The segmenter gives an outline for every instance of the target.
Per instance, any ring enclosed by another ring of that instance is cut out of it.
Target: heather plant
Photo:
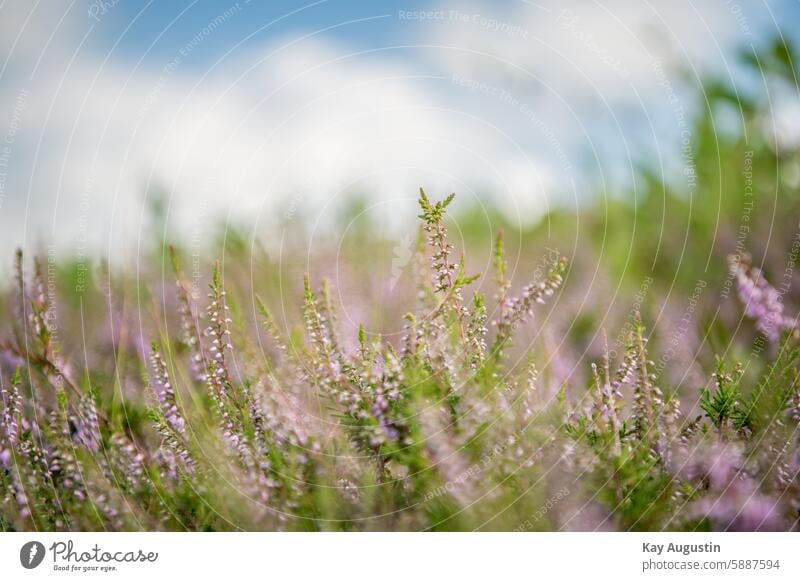
[[[0,524],[3,530],[456,530],[488,529],[747,530],[796,528],[798,515],[798,350],[792,322],[763,273],[741,260],[730,262],[746,315],[776,348],[751,375],[744,366],[720,356],[706,383],[686,391],[659,373],[644,316],[637,312],[618,355],[606,343],[601,358],[588,368],[588,387],[577,373],[554,382],[552,370],[559,353],[522,333],[545,331],[573,272],[565,257],[546,251],[544,266],[515,290],[501,233],[492,244],[493,275],[475,276],[449,236],[447,211],[455,196],[434,202],[420,190],[421,227],[412,263],[415,308],[402,317],[402,332],[394,335],[371,330],[367,320],[351,333],[343,323],[334,285],[311,269],[304,277],[291,315],[276,312],[276,296],[253,291],[219,261],[210,270],[205,297],[185,275],[181,249],[169,248],[173,282],[135,290],[145,310],[127,305],[130,281],[106,268],[97,294],[109,304],[108,320],[87,317],[79,326],[64,323],[68,301],[39,260],[29,277],[21,252],[15,258],[15,281],[0,349],[1,415],[0,436]],[[103,340],[106,323],[113,333]]]
[[[747,387],[741,364],[729,368],[720,358],[707,386],[700,386],[696,407],[702,413],[685,421],[680,410],[686,408],[674,391],[665,398],[654,382],[643,325],[638,317],[617,372],[611,374],[607,351],[601,366],[593,365],[593,383],[586,405],[569,413],[564,425],[566,433],[578,444],[583,455],[576,454],[575,469],[590,477],[596,490],[593,499],[605,505],[609,517],[619,528],[649,530],[677,529],[694,530],[786,530],[796,528],[799,514],[796,496],[798,459],[797,416],[794,411],[798,396],[797,367],[798,350],[792,321],[782,316],[780,327],[784,337],[775,360]],[[772,314],[783,309],[761,307],[777,293],[757,269],[743,267],[739,260],[731,259],[740,296],[745,303],[745,312],[767,338],[778,340],[781,334],[771,326]],[[631,393],[630,406],[623,403],[625,388]]]

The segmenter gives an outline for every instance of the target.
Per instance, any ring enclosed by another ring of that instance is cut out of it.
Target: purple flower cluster
[[[181,436],[185,436],[185,422],[179,410],[172,385],[168,374],[166,365],[156,345],[153,345],[150,358],[151,362],[152,372],[151,385],[157,401],[165,419],[173,430]]]
[[[738,294],[745,308],[745,315],[755,321],[756,327],[769,341],[774,342],[778,340],[783,331],[795,329],[795,324],[794,320],[784,315],[783,297],[766,279],[761,269],[751,265],[749,256],[745,255],[740,257],[732,256],[729,260],[732,274],[736,278]]]

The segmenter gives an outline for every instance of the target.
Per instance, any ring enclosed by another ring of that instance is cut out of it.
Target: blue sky
[[[283,35],[290,32],[322,29],[348,21],[353,21],[379,15],[395,15],[398,11],[435,10],[447,5],[437,2],[414,0],[383,0],[379,2],[355,2],[347,0],[299,1],[276,0],[267,2],[239,2],[247,7],[248,18],[239,20],[218,34],[206,44],[202,53],[210,58],[237,43],[243,38],[257,32],[274,19],[283,19],[255,37],[252,42],[264,41],[271,34]],[[155,53],[168,54],[178,48],[199,27],[204,25],[233,3],[208,0],[163,2],[123,0],[109,9],[102,19],[110,25],[103,30],[104,42],[115,42],[123,29],[135,21],[133,26],[120,44],[121,50],[137,55],[155,39],[169,21],[177,19],[171,34],[165,35],[158,43]],[[364,46],[402,41],[406,36],[396,18],[372,21],[366,25],[332,29],[328,34],[339,39]],[[779,21],[788,22],[800,14],[800,4],[789,1],[767,3],[755,2],[730,3],[730,7],[737,6],[749,20],[759,20],[767,5]],[[518,0],[497,0],[490,3],[493,11],[517,7],[525,3]],[[88,9],[92,2],[85,2]]]
[[[329,29],[326,35],[354,46],[368,47],[380,43],[402,42],[404,35],[395,18],[376,18],[344,26],[336,26],[346,22],[394,14],[399,9],[415,10],[430,6],[430,2],[381,2],[371,3],[330,0],[321,2],[291,2],[282,0],[274,2],[239,2],[247,11],[247,18],[237,19],[212,37],[197,52],[192,62],[192,66],[201,66],[240,43],[243,48],[251,48],[271,39],[301,31]],[[164,29],[165,23],[175,21],[170,33],[162,36],[154,46],[152,52],[153,59],[168,57],[189,41],[196,31],[211,21],[233,3],[206,0],[194,2],[122,2],[109,13],[115,25],[103,30],[103,41],[106,46],[116,41],[126,26],[135,21],[129,33],[123,36],[119,46],[123,55],[137,57],[150,46]]]

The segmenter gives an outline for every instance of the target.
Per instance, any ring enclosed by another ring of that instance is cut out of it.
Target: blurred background
[[[638,309],[673,351],[662,365],[681,383],[697,360],[725,350],[736,333],[755,336],[730,297],[726,255],[748,251],[776,284],[790,285],[795,275],[800,159],[800,111],[794,49],[800,5],[796,1],[556,2],[247,2],[94,0],[70,2],[10,0],[0,4],[0,237],[5,253],[2,272],[9,273],[15,246],[57,258],[77,306],[87,291],[83,281],[99,261],[140,274],[144,270],[165,271],[165,244],[174,243],[191,260],[190,273],[199,290],[213,258],[222,257],[227,275],[283,304],[285,284],[295,293],[305,270],[334,280],[351,331],[364,321],[372,332],[397,333],[402,312],[413,309],[413,284],[399,284],[413,253],[419,186],[436,199],[457,191],[451,232],[473,271],[487,272],[494,235],[504,230],[516,284],[524,284],[547,252],[566,254],[573,265],[549,335],[542,338],[570,364],[549,363],[557,386],[598,352],[598,329],[622,330]]]
[[[768,90],[770,109],[758,129],[785,148],[799,144],[800,113],[795,86],[767,76],[774,42],[796,38],[800,5],[794,1],[560,2],[352,2],[340,0],[305,2],[79,0],[71,2],[6,0],[0,4],[0,131],[4,137],[0,171],[0,240],[5,248],[51,244],[66,254],[103,252],[111,258],[133,252],[156,204],[174,236],[196,236],[222,221],[249,221],[259,235],[267,234],[287,215],[329,216],[352,199],[365,199],[385,228],[415,214],[416,189],[423,185],[435,195],[456,190],[460,206],[487,204],[521,227],[533,226],[554,209],[578,210],[594,199],[631,201],[645,189],[641,172],[710,206],[720,200],[720,190],[700,192],[691,179],[703,137],[695,132],[694,120],[707,111],[716,140],[743,135],[747,120],[742,102]]]

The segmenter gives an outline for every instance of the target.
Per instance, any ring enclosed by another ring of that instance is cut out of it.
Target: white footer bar
[[[411,581],[426,579],[607,579],[799,579],[800,537],[791,533],[442,533],[89,533],[0,533],[0,570],[2,579],[168,579],[170,575],[202,575],[203,579],[225,579],[297,579]]]

